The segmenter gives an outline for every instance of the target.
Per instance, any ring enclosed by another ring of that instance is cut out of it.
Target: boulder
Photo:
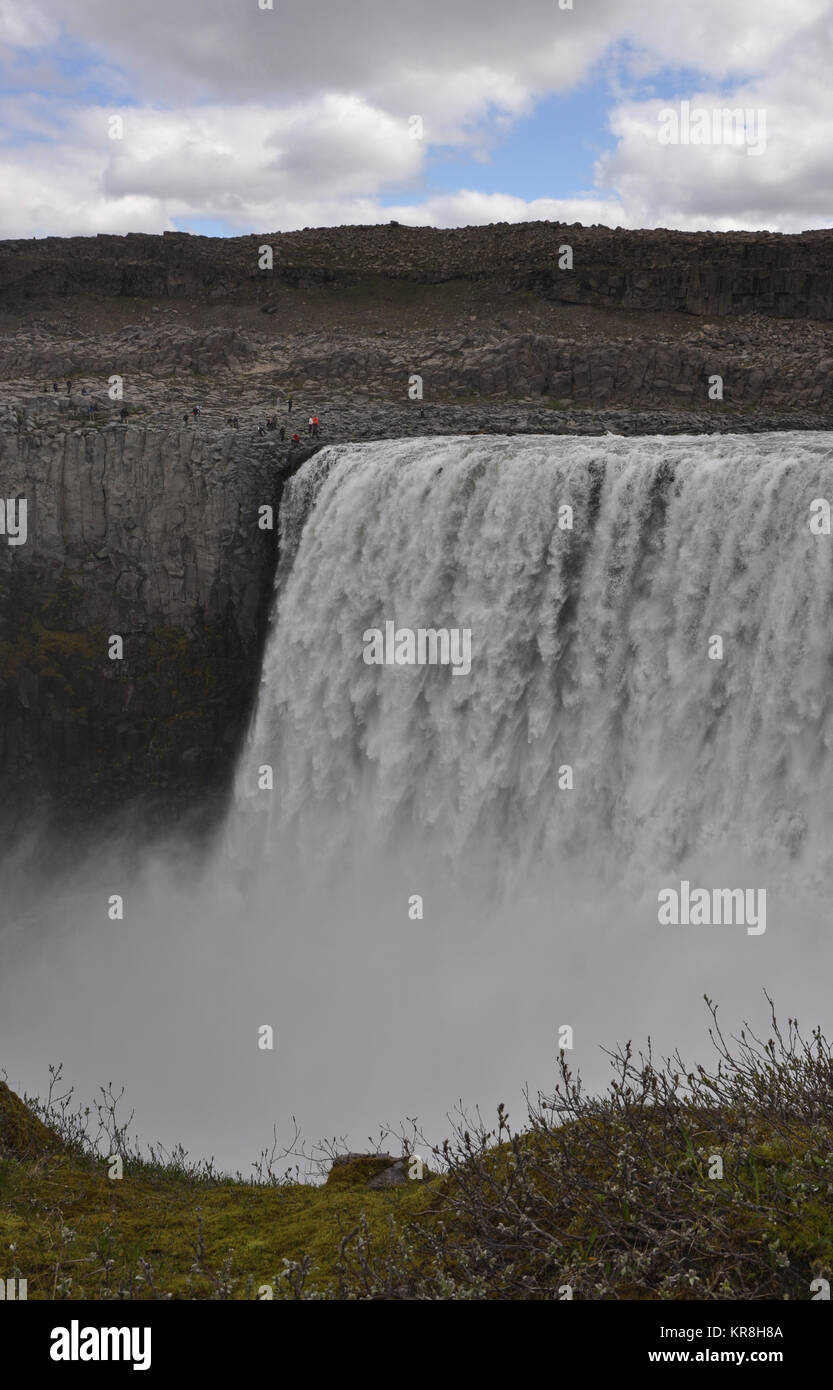
[[[333,1157],[326,1183],[327,1187],[349,1187],[360,1186],[375,1190],[395,1186],[403,1186],[407,1181],[405,1159],[396,1159],[390,1154],[347,1153]]]

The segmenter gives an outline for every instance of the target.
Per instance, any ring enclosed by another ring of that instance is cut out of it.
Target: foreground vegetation
[[[764,1041],[745,1029],[727,1042],[710,1001],[715,1066],[687,1068],[679,1056],[655,1063],[650,1051],[634,1057],[630,1044],[609,1056],[614,1076],[604,1096],[586,1097],[561,1053],[554,1095],[527,1098],[526,1124],[517,1132],[501,1106],[493,1129],[463,1116],[421,1177],[381,1191],[367,1188],[368,1177],[386,1162],[365,1158],[332,1167],[325,1182],[302,1181],[299,1168],[276,1173],[274,1155],[261,1155],[253,1180],[229,1179],[182,1153],[138,1152],[117,1116],[117,1098],[108,1090],[91,1110],[72,1110],[70,1093],[59,1096],[60,1068],[56,1068],[47,1099],[22,1101],[0,1082],[0,1277],[27,1278],[29,1298],[388,1299],[810,1299],[814,1279],[833,1279],[833,1053],[818,1029],[806,1040],[792,1019],[783,1033],[772,1009],[771,1036]],[[122,1158],[123,1178],[108,1177],[110,1154]]]

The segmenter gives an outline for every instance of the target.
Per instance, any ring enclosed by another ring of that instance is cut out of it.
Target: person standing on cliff
[[[293,400],[291,396],[289,396],[287,404],[287,413],[291,413],[293,404]]]
[[[285,441],[286,432],[286,428],[282,425],[280,428],[280,437],[281,443]]]
[[[67,380],[66,384],[67,392],[67,396],[71,396],[71,382]]]

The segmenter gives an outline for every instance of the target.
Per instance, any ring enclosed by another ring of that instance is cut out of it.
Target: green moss
[[[494,1144],[494,1132],[472,1140],[466,1132],[447,1153],[448,1174],[375,1191],[366,1184],[392,1160],[360,1154],[332,1168],[325,1184],[249,1184],[187,1169],[182,1162],[125,1161],[123,1178],[111,1181],[106,1166],[70,1130],[64,1144],[5,1087],[0,1087],[0,1250],[15,1246],[14,1264],[29,1281],[29,1298],[149,1298],[255,1298],[265,1284],[279,1297],[298,1296],[297,1278],[304,1280],[303,1297],[556,1298],[566,1282],[580,1299],[808,1298],[810,1279],[833,1273],[833,1167],[826,1114],[812,1122],[783,1108],[756,1113],[733,1106],[631,1104],[576,1113],[560,1127],[531,1116],[531,1129]],[[712,1176],[714,1154],[723,1158],[723,1176]]]
[[[0,1081],[0,1157],[18,1159],[40,1157],[61,1147],[57,1136],[35,1116],[5,1082]],[[10,1170],[6,1170],[7,1179]]]
[[[239,1183],[205,1183],[126,1163],[122,1180],[110,1180],[105,1164],[57,1154],[0,1189],[0,1249],[16,1244],[15,1261],[29,1280],[29,1297],[101,1298],[103,1245],[111,1265],[107,1281],[139,1298],[154,1296],[148,1281],[176,1297],[216,1297],[216,1280],[222,1276],[230,1283],[229,1297],[255,1297],[261,1285],[274,1285],[280,1294],[285,1261],[311,1260],[309,1283],[323,1292],[335,1286],[341,1241],[365,1224],[370,1234],[382,1238],[391,1222],[416,1218],[427,1205],[426,1190],[417,1181],[401,1188],[375,1192],[347,1184],[262,1186]]]

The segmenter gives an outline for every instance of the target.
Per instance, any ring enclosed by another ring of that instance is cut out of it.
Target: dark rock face
[[[759,321],[753,329],[745,318],[709,331],[691,325],[683,340],[646,339],[640,336],[611,339],[601,335],[572,339],[530,332],[501,338],[441,335],[423,346],[386,341],[383,346],[355,341],[337,344],[325,339],[304,342],[292,351],[292,367],[303,377],[326,383],[330,389],[346,391],[350,382],[387,389],[392,397],[406,380],[409,362],[422,375],[427,400],[464,398],[477,404],[494,398],[535,399],[597,407],[623,405],[642,410],[652,407],[697,409],[707,407],[710,378],[719,373],[725,382],[725,401],[733,407],[774,410],[816,409],[833,398],[833,345],[825,329],[805,334],[801,341],[768,320]]]
[[[276,284],[304,290],[326,285],[345,289],[371,277],[439,285],[454,279],[489,281],[506,292],[527,290],[564,303],[633,310],[722,315],[753,312],[788,318],[833,319],[833,231],[815,231],[792,235],[769,233],[687,233],[665,230],[634,231],[540,222],[442,230],[396,225],[318,229],[217,240],[180,233],[14,241],[0,243],[0,304],[35,297],[85,294],[195,301],[225,299],[267,301]],[[265,275],[258,267],[258,247],[272,246],[275,268]],[[563,244],[573,247],[573,270],[560,270],[558,249]]]
[[[271,451],[250,459],[242,440],[217,441],[191,433],[143,427],[70,430],[34,426],[0,435],[0,467],[4,496],[27,498],[29,540],[15,547],[0,538],[0,767],[5,805],[32,805],[49,796],[76,807],[106,810],[142,792],[189,799],[225,788],[256,687],[276,559],[276,529],[260,529],[259,507],[277,508],[286,463]],[[123,638],[123,660],[109,659],[111,637]]]

